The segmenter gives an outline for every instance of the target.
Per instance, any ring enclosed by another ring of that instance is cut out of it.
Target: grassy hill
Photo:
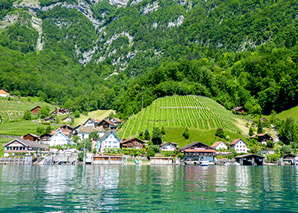
[[[100,119],[98,120],[104,119],[109,116],[109,114],[113,112],[115,115],[115,111],[113,110],[98,110],[89,112],[88,111],[88,115],[85,115],[81,114],[79,118],[75,118],[74,123],[75,126],[83,123],[89,118],[93,118]]]
[[[31,110],[33,108],[37,106],[49,106],[49,107],[52,112],[55,108],[56,107],[52,105],[44,102],[39,101],[38,98],[33,97],[30,97],[26,98],[0,98],[0,113],[4,121],[17,120],[22,119],[25,111],[27,110]]]
[[[138,136],[139,132],[147,129],[152,132],[153,127],[167,127],[165,131],[170,133],[166,135],[165,140],[176,142],[178,141],[181,134],[175,132],[183,131],[186,127],[193,131],[207,132],[209,130],[214,130],[214,134],[216,128],[221,127],[231,132],[235,132],[239,131],[238,127],[235,124],[235,116],[230,112],[210,98],[198,96],[167,96],[169,97],[160,98],[156,100],[150,105],[137,114],[130,117],[126,123],[123,126],[120,134],[122,139],[134,136]],[[200,139],[197,138],[192,138],[196,141]],[[178,128],[174,132],[172,128]],[[211,137],[207,137],[209,141]],[[174,137],[170,137],[171,134]],[[192,141],[191,137],[189,141]]]
[[[293,117],[295,121],[298,121],[298,106],[294,107],[288,110],[283,111],[276,116],[277,118],[285,120],[284,119],[291,117]]]

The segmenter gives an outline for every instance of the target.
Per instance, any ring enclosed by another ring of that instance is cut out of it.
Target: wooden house
[[[9,93],[3,89],[0,89],[0,97],[8,97],[9,95]]]
[[[183,159],[183,161],[205,161],[214,162],[214,159],[216,151],[215,148],[209,146],[201,142],[194,142],[185,146],[180,149],[180,152],[184,154]]]
[[[87,118],[89,119],[84,123],[83,124],[82,126],[87,127],[94,127],[98,126],[98,123],[102,121],[100,120],[91,118]]]
[[[237,153],[246,153],[248,152],[247,143],[245,142],[241,139],[236,139],[234,140],[230,143],[230,145],[233,149],[234,148]]]
[[[51,115],[64,115],[68,113],[69,113],[69,109],[60,108],[56,110],[52,112],[51,111]]]
[[[161,151],[176,151],[177,149],[177,143],[167,142],[162,143],[164,144],[159,145]]]
[[[225,143],[221,141],[216,141],[211,147],[215,148],[217,150],[222,149],[226,149],[224,150],[228,149],[227,145]]]
[[[250,139],[255,139],[259,142],[263,144],[267,144],[265,143],[269,140],[273,141],[273,138],[269,135],[266,133],[260,133],[262,134],[257,134],[250,136]]]
[[[38,142],[40,141],[40,138],[36,135],[29,133],[25,135],[24,134],[23,139],[26,140]]]
[[[237,107],[236,107],[233,109],[231,110],[233,111],[237,114],[242,114],[247,113],[247,109],[245,107],[241,106]]]
[[[121,142],[120,143],[120,148],[124,148],[139,149],[143,149],[144,147],[145,142],[137,138],[130,138],[125,140]]]
[[[38,113],[41,108],[40,106],[37,106],[35,107],[29,111],[33,114],[38,114]]]
[[[111,130],[113,130],[117,129],[117,126],[114,124],[115,123],[107,119],[105,119],[101,121],[98,123],[98,126],[102,126],[104,129],[108,129],[107,128]]]
[[[10,154],[15,155],[19,154],[28,153],[34,152],[34,153],[38,152],[42,152],[46,151],[49,147],[48,145],[45,145],[37,143],[33,141],[20,139],[15,139],[5,144],[4,147],[4,156],[8,156]]]

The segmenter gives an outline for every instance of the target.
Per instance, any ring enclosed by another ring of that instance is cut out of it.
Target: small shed
[[[233,111],[237,114],[242,114],[247,113],[247,109],[243,106],[237,106],[239,107],[235,107],[235,108],[231,110]]]
[[[44,118],[44,122],[50,122],[55,120],[53,116],[49,116],[51,117],[46,117]]]
[[[41,108],[40,106],[37,106],[35,107],[29,111],[33,114],[38,114],[38,113]]]
[[[125,157],[121,156],[109,156],[99,155],[95,155],[92,160],[92,164],[100,164],[100,165],[104,164],[108,165],[109,164],[123,164],[124,162]]]
[[[264,157],[259,155],[253,154],[247,154],[245,155],[240,155],[235,157],[236,162],[240,163],[240,165],[263,165],[264,159]]]

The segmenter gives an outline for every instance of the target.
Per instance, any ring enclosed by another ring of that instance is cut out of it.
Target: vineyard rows
[[[204,129],[206,130],[220,127],[229,129],[233,131],[235,128],[232,118],[232,113],[228,111],[211,99],[205,97],[195,96],[167,96],[169,97],[160,98],[156,100],[150,105],[137,114],[130,117],[130,118],[123,126],[120,137],[125,138],[133,136],[138,136],[139,132],[143,132],[147,129],[151,132],[154,127],[182,127]]]

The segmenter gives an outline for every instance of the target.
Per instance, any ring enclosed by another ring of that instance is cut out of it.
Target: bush
[[[30,110],[26,110],[24,113],[23,119],[26,120],[31,120],[32,118]]]
[[[272,163],[278,160],[279,158],[280,157],[276,154],[267,154],[265,155],[266,157],[265,161],[268,162]]]
[[[183,133],[183,135],[185,139],[189,139],[190,135],[188,131],[188,128],[186,128]]]
[[[79,161],[83,161],[84,157],[84,153],[82,152],[81,151],[78,155],[78,159]]]
[[[224,132],[223,128],[217,128],[215,135],[218,137],[223,138],[225,138]]]

